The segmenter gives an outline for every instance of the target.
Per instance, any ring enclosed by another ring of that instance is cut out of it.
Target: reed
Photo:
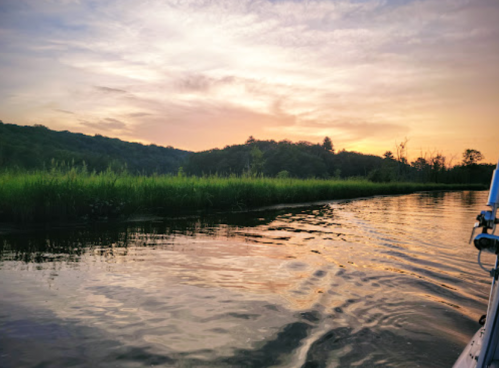
[[[166,215],[187,213],[202,210],[240,210],[275,204],[352,198],[376,195],[404,194],[428,190],[441,190],[486,189],[482,185],[421,184],[417,183],[373,183],[366,180],[339,180],[248,177],[187,177],[182,175],[172,176],[136,176],[125,172],[117,173],[109,170],[101,173],[89,173],[84,170],[72,168],[65,171],[59,170],[28,172],[7,171],[0,173],[0,220],[11,222],[32,222],[89,220],[121,217],[125,218],[140,213]]]

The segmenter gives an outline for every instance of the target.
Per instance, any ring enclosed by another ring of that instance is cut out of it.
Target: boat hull
[[[453,366],[453,368],[476,368],[478,361],[478,356],[481,351],[484,333],[484,328],[480,328],[473,337],[463,351],[456,362]]]

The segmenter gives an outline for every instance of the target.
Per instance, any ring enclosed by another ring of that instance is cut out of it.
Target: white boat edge
[[[477,218],[478,222],[475,224],[472,235],[475,246],[480,252],[478,256],[478,262],[481,268],[490,273],[491,281],[491,288],[486,318],[484,326],[477,331],[463,351],[453,366],[453,368],[499,368],[499,284],[498,280],[499,276],[499,236],[495,235],[496,226],[499,222],[496,216],[499,205],[499,161],[492,177],[487,205],[491,208],[489,211],[482,211]],[[491,270],[486,270],[480,262],[480,253],[484,251],[496,254],[495,268]],[[473,238],[474,232],[478,228],[482,228],[482,233]]]

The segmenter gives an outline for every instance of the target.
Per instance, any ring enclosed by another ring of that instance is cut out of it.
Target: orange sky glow
[[[331,137],[336,148],[381,155],[407,138],[409,158],[442,153],[455,164],[461,160],[461,153],[468,148],[479,149],[487,162],[497,162],[499,150],[499,3],[495,0],[239,0],[105,1],[81,0],[3,0],[0,5],[0,118],[3,122],[24,125],[42,124],[52,129],[94,134],[197,151],[245,142],[247,138],[321,142],[325,136]]]

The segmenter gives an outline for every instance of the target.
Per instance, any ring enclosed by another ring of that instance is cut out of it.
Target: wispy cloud
[[[128,92],[126,91],[121,89],[113,88],[102,86],[95,86],[95,89],[100,92],[104,93],[117,94],[125,94]]]
[[[127,125],[123,122],[119,120],[111,118],[105,118],[98,121],[92,121],[80,120],[80,124],[98,131],[113,131],[126,129]]]
[[[129,0],[99,2],[53,0],[49,1],[5,0],[0,11],[0,71],[4,77],[0,89],[0,107],[3,121],[23,123],[41,122],[49,127],[92,131],[98,124],[125,139],[134,139],[195,149],[203,149],[242,141],[251,134],[261,138],[321,140],[326,133],[341,146],[380,153],[408,134],[415,150],[438,147],[453,152],[467,148],[478,140],[477,122],[498,136],[499,58],[499,5],[495,0],[351,1],[190,0],[169,2],[153,0],[146,3]],[[127,127],[103,120],[101,116],[112,116]],[[492,157],[497,154],[492,146],[482,150]],[[63,115],[53,110],[72,111],[74,115]]]
[[[74,113],[73,112],[61,109],[55,109],[53,110],[64,114],[74,115]]]

